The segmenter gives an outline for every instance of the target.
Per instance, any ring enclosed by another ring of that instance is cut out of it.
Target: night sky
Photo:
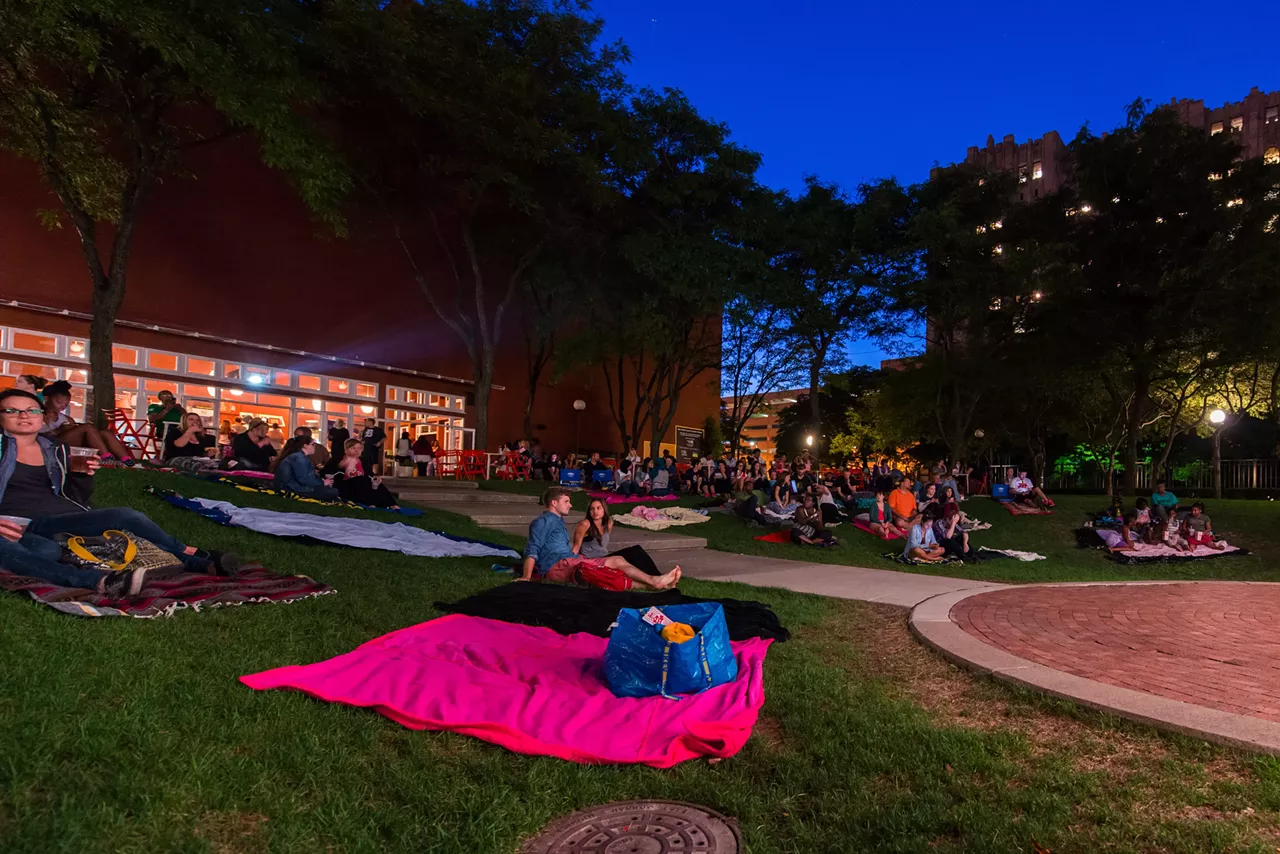
[[[860,182],[889,175],[907,183],[925,179],[931,166],[963,160],[966,148],[1011,133],[1021,142],[1056,129],[1067,142],[1085,121],[1098,132],[1123,122],[1124,107],[1139,96],[1163,104],[1175,97],[1202,99],[1208,107],[1242,99],[1253,85],[1267,92],[1280,87],[1280,3],[1215,6],[1178,0],[1162,3],[1129,2],[1054,4],[895,2],[858,3],[827,0],[596,0],[592,7],[606,22],[605,38],[625,41],[633,53],[629,76],[634,85],[681,88],[704,115],[730,125],[735,140],[765,156],[760,178],[773,187],[797,190],[808,173],[854,189]],[[873,342],[856,342],[848,349],[854,362],[877,365],[882,355]]]

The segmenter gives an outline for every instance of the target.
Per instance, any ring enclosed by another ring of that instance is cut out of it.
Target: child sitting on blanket
[[[1215,542],[1210,518],[1204,512],[1205,508],[1203,502],[1195,502],[1192,506],[1190,515],[1183,520],[1181,534],[1185,541],[1185,551],[1193,551],[1198,547],[1203,546],[1220,551],[1224,549],[1224,544],[1220,542]]]
[[[1118,530],[1099,528],[1095,530],[1110,552],[1129,551],[1137,550],[1138,539],[1131,529],[1137,517],[1136,511],[1129,511],[1121,518],[1121,526]]]
[[[830,531],[825,529],[822,514],[815,504],[814,497],[810,494],[805,494],[802,499],[802,505],[795,511],[790,536],[793,543],[829,547],[836,545],[837,541]]]

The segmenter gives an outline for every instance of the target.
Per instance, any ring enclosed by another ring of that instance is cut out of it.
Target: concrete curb
[[[939,595],[923,601],[912,610],[909,621],[910,630],[923,643],[957,665],[1004,682],[1035,690],[1159,728],[1246,750],[1280,755],[1280,723],[1217,710],[1094,681],[1062,672],[1019,657],[990,645],[967,633],[951,620],[950,613],[954,606],[968,598],[1011,586],[982,590],[963,590]],[[1018,587],[1101,586],[1126,586],[1188,582],[1121,582],[1116,584],[1094,583],[1024,585]]]

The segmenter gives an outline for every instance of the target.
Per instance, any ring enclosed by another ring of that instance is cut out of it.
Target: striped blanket
[[[27,595],[38,602],[65,613],[88,617],[121,616],[140,618],[169,617],[182,608],[197,611],[208,608],[255,603],[286,603],[333,593],[334,589],[305,576],[286,576],[275,574],[256,564],[247,564],[233,577],[181,572],[149,578],[138,596],[117,599],[85,589],[60,587],[43,580],[14,574],[0,570],[0,590]]]

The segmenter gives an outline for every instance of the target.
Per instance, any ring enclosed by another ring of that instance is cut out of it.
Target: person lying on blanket
[[[1137,521],[1137,511],[1130,510],[1123,514],[1120,530],[1100,528],[1095,530],[1110,552],[1135,551],[1139,543],[1139,538],[1132,530]]]
[[[1025,470],[1020,470],[1018,474],[1009,484],[1011,494],[1016,501],[1045,509],[1055,507],[1054,502],[1048,498],[1046,494],[1029,479]]]
[[[31,393],[12,389],[0,392],[0,569],[65,587],[89,589],[114,596],[135,596],[144,586],[146,570],[112,572],[79,568],[60,563],[62,548],[51,538],[58,534],[99,536],[108,530],[122,530],[140,536],[178,557],[189,572],[233,574],[240,563],[236,555],[195,549],[178,541],[141,513],[124,507],[92,510],[87,507],[99,461],[95,456],[70,456],[66,447],[40,435],[44,415],[38,399]]]
[[[927,563],[937,562],[943,559],[945,552],[944,548],[937,543],[931,523],[925,522],[922,513],[914,512],[906,522],[908,527],[907,534],[907,542],[904,548],[903,556],[910,560]]]
[[[1203,502],[1196,502],[1192,505],[1190,515],[1183,520],[1182,527],[1182,534],[1186,542],[1186,551],[1192,551],[1199,546],[1203,546],[1216,550],[1222,550],[1225,546],[1219,542],[1215,542],[1210,518],[1204,512],[1205,508]]]
[[[656,589],[666,589],[676,586],[683,572],[679,566],[664,575],[651,576],[619,556],[608,556],[598,559],[585,558],[573,553],[563,519],[571,512],[571,491],[560,487],[552,487],[545,491],[541,503],[548,509],[531,523],[519,581],[532,581],[535,571],[541,579],[562,583],[575,582],[613,590],[629,590],[636,584]]]

